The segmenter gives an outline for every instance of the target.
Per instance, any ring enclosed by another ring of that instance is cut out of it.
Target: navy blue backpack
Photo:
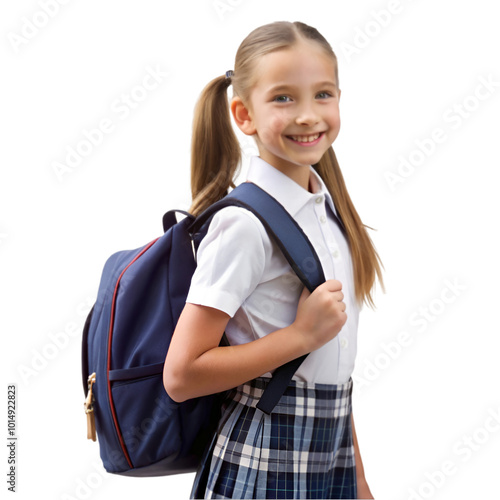
[[[191,399],[182,403],[174,402],[165,391],[163,383],[163,367],[170,340],[184,305],[196,265],[195,251],[207,230],[212,216],[224,206],[240,206],[253,212],[262,222],[300,279],[311,292],[325,280],[319,260],[310,242],[297,224],[277,201],[254,184],[243,183],[196,218],[189,214],[180,222],[176,221],[175,211],[167,212],[163,219],[165,234],[139,249],[115,253],[107,261],[104,267],[96,301],[85,323],[82,346],[82,370],[89,438],[96,440],[97,433],[103,466],[108,472],[131,476],[154,476],[196,471],[206,446],[210,444],[219,418],[222,394]],[[305,356],[277,369],[257,406],[263,411],[270,414]]]

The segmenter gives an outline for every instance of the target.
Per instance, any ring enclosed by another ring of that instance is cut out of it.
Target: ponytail
[[[352,258],[356,300],[360,304],[365,300],[370,307],[375,307],[371,291],[377,277],[384,291],[381,268],[381,260],[367,232],[366,227],[362,222],[349,196],[333,147],[330,147],[317,164],[313,166],[323,180],[335,203],[336,209],[346,229]]]
[[[233,180],[236,174],[241,157],[241,147],[232,127],[227,92],[232,79],[221,76],[211,81],[204,89],[195,108],[193,124],[193,130],[191,150],[191,181],[192,203],[190,211],[194,216],[198,215],[206,208],[224,197],[228,192],[229,188],[234,188]]]

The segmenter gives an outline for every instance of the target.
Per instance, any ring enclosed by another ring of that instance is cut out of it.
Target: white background
[[[18,498],[91,499],[188,498],[193,475],[148,479],[119,478],[102,471],[97,444],[87,441],[80,373],[80,332],[88,306],[94,298],[104,260],[115,250],[138,247],[161,234],[161,216],[168,208],[189,206],[189,151],[193,105],[206,82],[232,68],[238,45],[254,27],[277,20],[300,20],[317,27],[331,43],[339,58],[342,130],[334,145],[352,198],[364,222],[377,230],[370,232],[385,265],[386,293],[376,292],[377,311],[362,310],[353,409],[366,473],[374,495],[380,499],[432,498],[453,500],[497,496],[500,438],[498,279],[498,198],[500,83],[498,18],[492,0],[266,1],[262,0],[180,1],[45,1],[50,15],[43,14],[44,1],[1,2],[1,93],[0,264],[1,269],[2,399],[6,413],[7,383],[18,384]],[[113,127],[72,170],[57,175],[53,164],[65,162],[69,147],[76,148],[105,118]],[[140,92],[149,67],[162,75],[156,88]],[[130,105],[118,104],[127,93],[141,100]],[[386,174],[402,175],[392,190]],[[0,458],[6,473],[8,449],[4,446]],[[245,140],[245,163],[255,148]],[[401,170],[403,159],[414,163]],[[418,140],[428,152],[419,152]]]

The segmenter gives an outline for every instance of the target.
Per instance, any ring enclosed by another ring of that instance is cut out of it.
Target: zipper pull
[[[92,390],[94,384],[96,380],[96,374],[92,373],[88,378],[88,392],[86,400],[84,406],[85,412],[87,416],[87,439],[91,439],[96,442],[96,437],[95,418],[93,404],[94,398]]]

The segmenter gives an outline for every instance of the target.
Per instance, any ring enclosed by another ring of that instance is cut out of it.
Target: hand
[[[344,295],[341,290],[343,285],[337,280],[328,280],[314,290],[312,295],[305,287],[300,297],[296,318],[293,325],[298,333],[303,336],[303,340],[307,347],[307,353],[317,349],[337,336],[347,319],[346,306],[343,301]]]

